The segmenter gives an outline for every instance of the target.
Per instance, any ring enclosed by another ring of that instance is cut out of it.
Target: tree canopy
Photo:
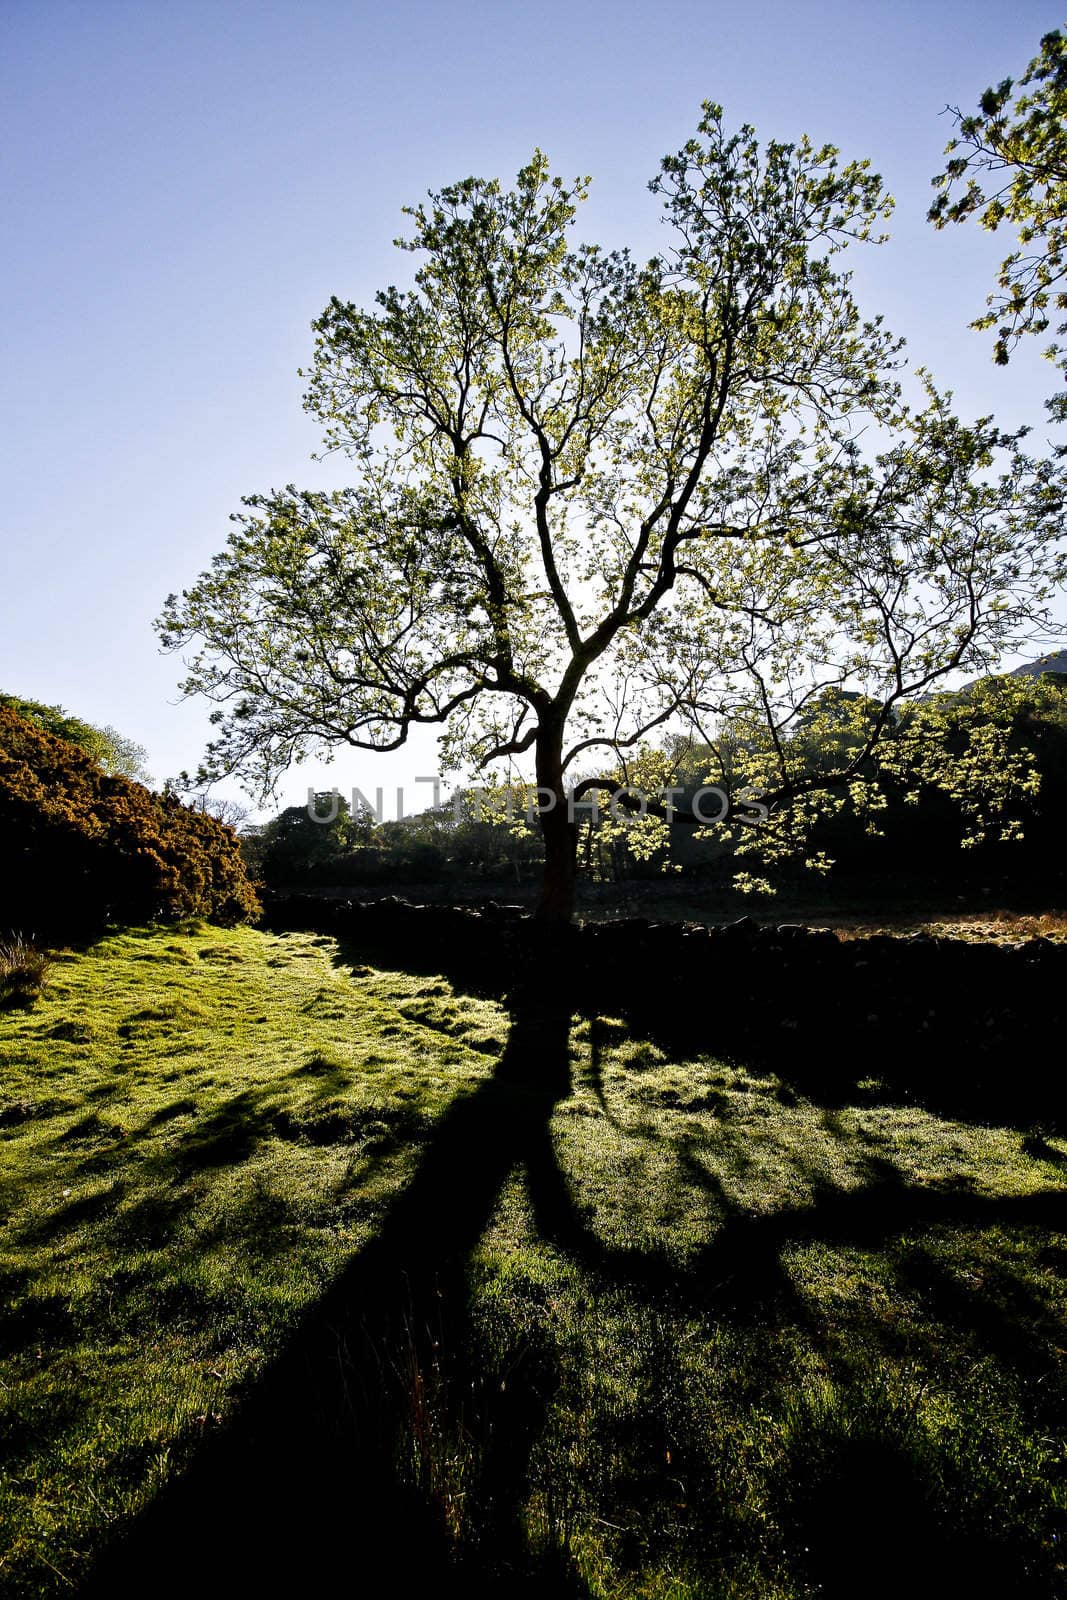
[[[997,274],[998,291],[988,295],[987,308],[971,325],[981,330],[995,328],[994,360],[1003,366],[1022,336],[1048,332],[1054,312],[1067,312],[1067,295],[1062,286],[1067,267],[1067,43],[1058,30],[1043,36],[1039,51],[1018,83],[1010,77],[983,92],[977,111],[965,115],[958,107],[948,107],[958,131],[945,149],[951,160],[933,181],[939,192],[928,215],[938,228],[976,216],[982,227],[996,233],[1003,223],[1016,228],[1019,247],[1004,258]],[[1053,329],[1055,337],[1043,353],[1067,373],[1067,353],[1060,341],[1067,332],[1067,318]],[[1059,420],[1067,419],[1067,394],[1051,399],[1048,407]]]
[[[495,180],[467,178],[409,210],[411,236],[399,244],[419,259],[410,288],[385,288],[370,311],[334,298],[320,319],[305,404],[356,469],[354,486],[330,493],[289,488],[249,498],[224,551],[184,595],[170,597],[159,625],[166,646],[192,649],[184,688],[216,702],[204,777],[236,772],[264,792],[293,761],[340,747],[392,750],[418,725],[439,725],[451,766],[505,769],[530,752],[542,798],[546,918],[572,913],[576,825],[567,800],[613,787],[616,763],[657,729],[685,727],[710,744],[716,723],[762,728],[758,792],[773,812],[848,785],[903,703],[957,669],[984,671],[1040,629],[1049,596],[1063,577],[1061,477],[987,417],[965,424],[927,375],[913,404],[900,387],[901,342],[857,308],[841,252],[876,235],[892,204],[866,160],[842,164],[832,146],[759,141],[750,126],[728,134],[719,107],[707,104],[696,135],[654,178],[670,245],[648,263],[570,239],[585,180],[566,186],[538,152],[508,192]],[[830,689],[862,695],[866,735],[834,771],[803,771],[790,760],[790,729]]]

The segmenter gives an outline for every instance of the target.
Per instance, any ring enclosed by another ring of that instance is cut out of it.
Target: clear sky
[[[0,365],[0,687],[114,726],[146,745],[157,782],[197,762],[208,733],[206,706],[178,701],[179,661],[159,655],[151,623],[167,593],[189,583],[223,544],[242,495],[291,482],[315,487],[344,476],[310,461],[318,433],[302,410],[299,368],[311,355],[310,323],[332,294],[362,302],[412,268],[390,245],[403,226],[399,207],[469,173],[510,178],[538,144],[562,174],[594,177],[579,233],[647,256],[663,242],[647,181],[694,130],[702,99],[722,101],[729,120],[784,139],[806,132],[874,162],[899,202],[890,245],[853,253],[861,305],[908,338],[910,358],[955,390],[958,409],[1045,429],[1041,402],[1055,379],[1033,340],[1006,371],[991,365],[989,336],[968,331],[1008,243],[971,227],[936,233],[923,220],[949,130],[945,102],[971,107],[986,84],[1021,73],[1043,34],[1063,22],[1055,5],[979,0],[887,4],[773,0],[568,0],[526,4],[419,0],[3,0],[0,4],[0,162],[4,240],[0,261],[3,355]],[[435,768],[430,737],[386,758],[350,751],[330,767],[292,774],[284,797],[302,800],[308,782],[391,789]]]

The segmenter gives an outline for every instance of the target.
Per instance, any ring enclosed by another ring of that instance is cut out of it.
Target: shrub
[[[146,769],[147,754],[143,747],[111,727],[97,727],[69,713],[61,706],[53,706],[0,692],[0,704],[49,733],[82,748],[110,774],[118,774],[148,785],[153,782]]]
[[[157,795],[130,779],[106,773],[91,755],[0,704],[0,926],[31,928],[48,935],[90,932],[110,921],[137,923],[199,915],[230,924],[258,913],[258,902],[246,874],[234,831],[206,814],[183,805],[173,794]]]

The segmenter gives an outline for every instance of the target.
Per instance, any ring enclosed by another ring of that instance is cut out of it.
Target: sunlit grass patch
[[[0,1325],[0,1427],[6,1459],[0,1518],[5,1530],[4,1592],[33,1593],[76,1579],[84,1558],[117,1517],[129,1517],[228,1413],[235,1394],[368,1235],[417,1156],[426,1130],[456,1092],[478,1083],[490,1064],[474,1049],[406,1021],[378,975],[356,980],[334,962],[333,943],[191,924],[185,929],[118,933],[56,969],[64,974],[31,1011],[7,1014],[0,1025],[0,1193],[5,1208],[0,1253],[5,1309]]]

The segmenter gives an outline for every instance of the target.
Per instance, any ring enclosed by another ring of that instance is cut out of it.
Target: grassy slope
[[[477,1486],[526,1389],[518,1472],[530,1559],[565,1568],[581,1593],[648,1596],[853,1594],[858,1561],[903,1583],[920,1534],[938,1530],[953,1581],[971,1564],[1002,1594],[1061,1592],[1066,1249],[1056,1240],[1067,1152],[1052,1136],[946,1121],[910,1106],[815,1106],[781,1083],[708,1059],[679,1063],[603,1018],[573,1028],[574,1090],[553,1116],[551,1171],[513,1175],[471,1263],[471,1325],[482,1389],[462,1417],[432,1370],[422,1373],[405,1460],[461,1552],[486,1545],[485,1519],[501,1511]],[[4,1317],[0,1329],[5,1593],[61,1592],[105,1533],[177,1470],[330,1276],[361,1247],[417,1163],[443,1107],[487,1077],[508,1033],[505,1014],[490,1004],[452,996],[444,982],[336,966],[329,940],[198,929],[124,934],[61,964],[33,1010],[0,1016]]]

